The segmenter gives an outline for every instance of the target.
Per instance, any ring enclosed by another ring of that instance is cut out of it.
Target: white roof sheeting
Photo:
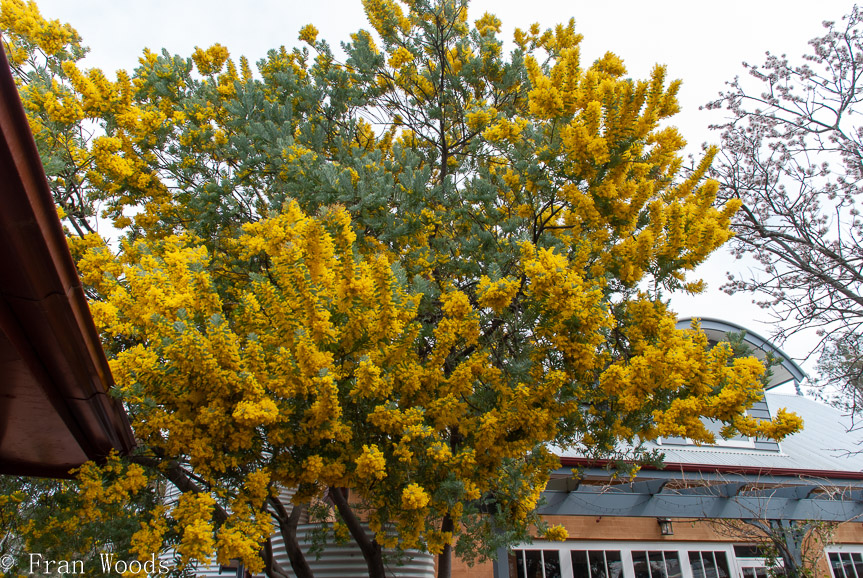
[[[778,409],[783,407],[803,418],[804,426],[803,430],[786,438],[779,445],[780,451],[720,447],[701,445],[676,446],[649,445],[665,452],[665,464],[702,464],[764,468],[777,468],[793,470],[811,470],[817,472],[863,472],[863,431],[851,431],[852,423],[850,418],[834,408],[801,396],[766,393],[766,400],[772,416]]]
[[[790,473],[797,472],[802,476],[829,477],[829,473],[862,473],[863,467],[863,430],[854,430],[852,419],[835,408],[801,396],[782,394],[765,393],[766,401],[772,416],[780,408],[786,408],[804,419],[804,430],[788,437],[779,444],[778,450],[700,445],[661,444],[650,442],[646,444],[647,449],[657,449],[665,454],[665,471],[670,474],[675,471],[675,464],[686,466],[687,471],[697,470],[699,465],[705,465],[705,471],[738,467],[743,469],[786,470]],[[560,458],[583,458],[581,454],[574,451],[557,451]],[[638,475],[651,477],[646,470]]]

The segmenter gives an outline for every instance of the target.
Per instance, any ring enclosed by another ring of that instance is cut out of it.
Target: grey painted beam
[[[669,480],[667,479],[652,479],[633,482],[628,484],[619,484],[609,487],[609,491],[613,492],[649,494],[652,495],[660,493]]]
[[[730,482],[723,484],[718,484],[703,486],[698,486],[674,490],[679,494],[712,496],[724,498],[730,498],[738,495],[740,491],[746,484],[745,482]]]
[[[770,497],[794,499],[808,499],[821,487],[813,485],[799,485],[797,486],[791,486],[747,492],[747,495]]]
[[[678,481],[689,481],[695,483],[718,482],[723,483],[737,481],[762,484],[799,484],[805,480],[824,486],[836,486],[863,489],[863,480],[842,478],[838,477],[833,478],[828,475],[813,477],[803,477],[799,474],[789,475],[782,475],[767,473],[757,475],[750,473],[720,472],[685,472],[671,467],[664,470],[652,470],[639,474],[639,478],[649,476],[656,479],[668,479]],[[609,473],[606,468],[582,468],[581,473],[584,479],[597,480],[608,480]],[[554,475],[560,477],[572,475],[572,467],[566,466],[555,470]]]
[[[827,521],[846,521],[863,516],[863,503],[857,501],[817,497],[800,499],[777,496],[764,496],[741,494],[731,497],[724,497],[716,495],[701,495],[666,491],[653,495],[646,493],[612,492],[582,488],[574,492],[545,492],[546,504],[538,511],[544,515],[639,517],[742,519],[814,520]]]
[[[493,561],[493,578],[509,578],[510,574],[509,565],[509,550],[504,547],[497,549],[496,556]]]

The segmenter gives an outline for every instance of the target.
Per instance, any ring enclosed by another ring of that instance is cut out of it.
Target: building
[[[699,447],[682,438],[662,439],[648,446],[665,452],[664,469],[642,469],[635,479],[610,483],[607,464],[590,462],[578,455],[565,452],[545,494],[546,503],[541,510],[547,522],[564,525],[570,537],[564,542],[536,541],[499,554],[496,562],[474,568],[460,568],[457,576],[552,578],[766,578],[769,562],[754,524],[761,524],[787,545],[789,555],[818,559],[817,575],[838,578],[863,577],[863,455],[858,453],[863,433],[849,432],[852,421],[837,410],[801,396],[768,392],[764,400],[749,411],[755,417],[767,417],[783,406],[803,417],[805,429],[779,443],[740,437]],[[771,353],[784,360],[774,372],[770,389],[789,382],[798,383],[805,374],[766,340],[748,331],[745,340],[758,357]],[[743,328],[717,320],[704,319],[701,325],[713,342]],[[823,548],[803,540],[803,534],[813,526],[831,530],[833,536]],[[582,469],[578,481],[571,476],[574,468]]]
[[[738,437],[699,447],[682,438],[660,439],[648,446],[665,453],[664,468],[643,468],[635,479],[610,481],[608,463],[592,462],[574,453],[561,452],[561,468],[554,473],[546,491],[541,513],[549,523],[564,525],[570,537],[562,543],[539,540],[499,552],[496,560],[472,567],[455,560],[452,578],[767,578],[768,567],[784,562],[770,559],[755,525],[761,524],[784,544],[792,558],[817,560],[817,577],[863,578],[863,455],[858,454],[863,434],[851,431],[851,420],[838,410],[793,393],[788,393],[769,393],[749,413],[764,419],[783,406],[803,417],[806,429],[779,442]],[[325,550],[313,564],[316,576],[364,577],[365,564],[357,548],[349,544]],[[797,383],[806,376],[799,367],[766,340],[749,331],[744,339],[758,357],[772,354],[783,360],[774,370],[769,389]],[[417,555],[405,566],[392,566],[392,575],[434,578],[433,560],[427,555]],[[702,319],[702,327],[713,342],[743,328],[718,320]],[[805,541],[805,535],[811,528],[829,530],[829,541],[823,545]],[[314,530],[314,525],[300,525],[301,540]],[[216,568],[200,575],[216,576]],[[574,469],[581,471],[578,480],[572,474]],[[289,567],[284,553],[279,560]]]
[[[608,486],[604,468],[583,464],[577,456],[562,456],[563,468],[549,486],[543,511],[548,522],[564,524],[571,538],[564,543],[538,542],[515,550],[505,563],[497,562],[495,576],[521,576],[594,578],[598,576],[636,578],[766,577],[766,561],[755,542],[756,532],[745,532],[752,526],[733,527],[728,520],[747,520],[763,523],[778,530],[809,521],[841,522],[825,549],[831,561],[860,563],[853,572],[833,572],[835,578],[863,576],[863,474],[863,457],[849,452],[858,451],[855,437],[846,432],[847,422],[833,409],[797,395],[767,394],[766,405],[772,410],[783,406],[805,418],[806,429],[781,442],[776,449],[760,449],[737,440],[714,446],[694,446],[678,440],[657,444],[666,454],[664,470],[643,470],[633,482]],[[585,466],[583,483],[567,489],[567,468]],[[830,576],[825,560],[821,565],[819,576]],[[533,570],[542,558],[546,572]],[[520,562],[525,573],[517,571]]]

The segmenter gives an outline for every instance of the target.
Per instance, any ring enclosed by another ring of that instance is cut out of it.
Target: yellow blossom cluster
[[[476,29],[482,36],[490,32],[497,33],[501,33],[501,22],[499,18],[492,14],[485,12],[482,17],[475,22]]]
[[[503,118],[489,125],[482,133],[484,138],[493,143],[516,143],[518,142],[522,132],[527,125],[527,121],[523,119],[518,119],[513,121]]]
[[[393,0],[363,0],[363,6],[369,22],[381,36],[384,40],[388,40],[394,37],[398,32],[405,33],[411,29],[411,22],[405,15],[398,3]]]
[[[140,560],[144,560],[154,552],[158,552],[162,549],[169,522],[166,513],[166,505],[160,504],[153,509],[151,519],[147,522],[142,522],[139,530],[132,535],[132,551],[138,555]]]
[[[544,537],[546,540],[555,541],[565,541],[568,537],[568,532],[562,525],[558,524],[549,527],[546,531]]]
[[[200,560],[206,563],[210,560],[215,548],[211,518],[215,502],[213,497],[204,493],[184,493],[179,498],[177,503],[170,515],[183,527],[181,543],[176,547],[182,558],[184,566],[190,560]]]
[[[401,68],[404,65],[410,63],[415,59],[412,53],[404,47],[399,47],[392,55],[389,60],[389,64],[392,68],[397,69]]]
[[[311,24],[307,24],[307,25],[300,29],[299,39],[313,46],[315,43],[317,38],[318,32],[317,28]]]
[[[51,549],[59,555],[86,559],[90,548],[99,548],[115,539],[112,528],[125,523],[136,524],[135,510],[148,500],[142,498],[150,488],[151,479],[142,467],[128,463],[112,451],[101,466],[89,461],[71,473],[77,475],[75,480],[27,480],[26,485],[28,496],[16,491],[0,496],[0,510],[3,514],[4,526],[0,532],[0,538],[8,531],[26,548],[33,551]],[[148,554],[162,548],[161,538],[156,545],[157,550],[149,550]]]
[[[90,246],[80,265],[83,272],[106,297],[96,316],[105,335],[141,338],[142,344],[119,353],[111,363],[117,383],[136,408],[135,431],[150,446],[171,455],[186,455],[197,473],[209,480],[258,456],[264,439],[290,447],[318,449],[300,461],[279,462],[267,473],[266,484],[245,488],[246,503],[261,504],[267,495],[263,488],[275,483],[286,486],[304,484],[324,488],[387,478],[385,453],[376,445],[353,445],[351,433],[356,426],[343,418],[345,402],[338,392],[344,383],[354,383],[355,406],[378,412],[383,430],[415,427],[398,448],[410,460],[413,443],[428,444],[421,411],[411,410],[402,420],[397,409],[374,404],[409,391],[419,395],[423,370],[412,357],[409,345],[416,334],[411,322],[418,301],[399,288],[385,258],[349,259],[356,236],[344,209],[332,209],[316,220],[305,216],[293,202],[280,215],[247,226],[237,242],[238,254],[250,259],[265,254],[271,263],[269,277],[254,278],[233,297],[241,305],[228,317],[208,270],[209,255],[190,238],[168,238],[153,246],[142,243],[128,248],[120,262],[111,262],[102,246]],[[228,524],[216,535],[209,519],[207,499],[200,494],[194,503],[183,501],[169,513],[184,529],[179,550],[186,558],[199,558],[208,552],[249,554],[254,549],[241,536],[262,536],[266,528],[251,508],[235,504]],[[471,308],[462,294],[452,294],[452,315],[464,317]],[[381,369],[401,357],[406,364],[393,374],[383,375]],[[163,528],[157,524],[138,538],[147,544]],[[148,400],[168,395],[171,403],[152,404]],[[416,515],[411,520],[411,532],[420,533]],[[473,321],[453,320],[455,330]],[[387,425],[394,417],[401,425]],[[424,507],[415,500],[413,510]]]
[[[196,48],[192,55],[192,59],[201,74],[206,75],[212,75],[220,71],[227,60],[229,56],[228,50],[223,46],[216,44],[206,49]]]
[[[4,37],[4,46],[11,64],[18,67],[30,56],[31,48],[24,43],[31,44],[48,55],[56,55],[66,51],[70,44],[75,47],[80,47],[80,36],[69,24],[63,24],[57,20],[47,20],[42,17],[35,2],[20,0],[4,0],[0,6],[0,28],[11,32],[10,36]]]
[[[362,454],[355,460],[356,464],[356,473],[359,479],[376,479],[380,480],[386,477],[386,460],[376,445],[370,446],[364,445]]]
[[[83,516],[93,519],[99,519],[103,514],[102,508],[107,504],[122,504],[128,501],[130,495],[139,491],[146,486],[149,480],[140,466],[133,464],[126,466],[116,453],[112,452],[108,457],[106,464],[99,468],[91,461],[86,463],[78,469],[77,475],[81,485],[81,496],[84,507]]]
[[[418,510],[424,508],[428,505],[430,498],[423,488],[419,485],[415,483],[412,483],[403,490],[401,499],[403,507],[407,510]]]

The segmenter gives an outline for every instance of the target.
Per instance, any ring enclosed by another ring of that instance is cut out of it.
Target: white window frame
[[[715,431],[715,440],[713,444],[705,443],[697,444],[690,438],[682,438],[686,441],[682,443],[670,443],[666,441],[661,437],[656,440],[657,445],[666,445],[680,447],[685,447],[686,449],[697,448],[728,448],[751,449],[755,449],[755,437],[743,436],[746,439],[727,439],[723,438]],[[709,426],[705,424],[708,430],[712,431]]]
[[[559,548],[551,547],[540,547],[534,544],[523,548],[517,548],[513,549],[513,554],[517,551],[522,552],[522,571],[524,576],[527,576],[527,559],[526,552],[531,551],[540,551],[540,560],[543,576],[545,578],[546,573],[545,568],[545,551],[552,550],[556,551],[558,554],[561,570],[561,577],[567,576],[564,572],[562,558],[565,552]],[[571,561],[570,563],[570,572],[569,576],[572,576],[572,572]]]
[[[571,554],[572,550],[611,550],[620,551],[624,578],[633,578],[635,574],[632,558],[632,551],[676,551],[680,561],[682,578],[693,578],[689,556],[689,552],[723,552],[729,565],[729,571],[732,578],[742,578],[742,568],[751,567],[764,559],[736,557],[733,542],[694,542],[672,541],[592,541],[570,540],[565,542],[535,541],[534,543],[513,548],[513,552],[517,550],[557,550],[559,554],[561,577],[570,578],[574,575]],[[863,547],[852,551],[863,553]]]
[[[585,552],[588,564],[588,573],[592,576],[592,572],[590,569],[590,552],[602,552],[606,569],[608,569],[608,552],[616,552],[620,559],[621,567],[623,564],[623,551],[619,548],[611,548],[600,550],[592,549],[588,550],[580,548],[573,548],[568,550],[569,556],[569,564],[572,565],[572,553],[578,551]],[[574,568],[571,568],[571,575],[574,576]],[[567,551],[562,551],[560,556],[563,556]]]
[[[860,555],[863,559],[863,545],[852,545],[832,544],[825,547],[824,550],[825,561],[829,569],[831,578],[837,578],[834,573],[832,564],[830,558],[830,553],[841,554],[855,554]],[[857,572],[859,576],[863,577],[863,573]]]
[[[768,559],[762,556],[736,556],[735,554],[740,578],[744,578],[743,573],[745,569],[750,569],[757,570],[762,569],[768,572],[772,568],[768,563]],[[775,568],[780,568],[784,567],[783,559],[779,558],[774,560]],[[751,545],[749,544],[740,544],[743,545]]]

